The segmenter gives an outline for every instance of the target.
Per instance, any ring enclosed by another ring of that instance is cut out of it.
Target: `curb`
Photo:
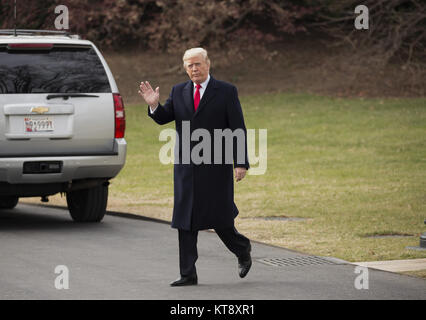
[[[349,265],[354,263],[337,258],[328,256],[318,256],[310,253],[302,252],[287,248],[254,240],[250,239],[251,242],[263,245],[288,251],[296,254],[308,256],[316,256],[330,261],[338,265],[342,265],[344,264]],[[171,221],[148,217],[142,215],[130,213],[121,212],[113,211],[107,211],[106,214],[107,215],[130,219],[138,220],[155,222],[157,223],[166,224],[170,226]],[[24,205],[41,207],[68,210],[66,206],[52,205],[36,203],[19,203]],[[215,233],[214,230],[208,229],[206,230],[201,230],[206,232]]]

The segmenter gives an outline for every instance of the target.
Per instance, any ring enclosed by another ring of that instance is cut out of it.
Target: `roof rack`
[[[51,30],[46,30],[26,29],[0,29],[0,35],[4,34],[9,35],[29,35],[46,34],[50,34],[63,35],[72,38],[76,39],[74,38],[80,39],[80,35],[71,34],[67,31]]]

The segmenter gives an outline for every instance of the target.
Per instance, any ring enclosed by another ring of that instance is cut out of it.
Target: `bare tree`
[[[369,30],[355,30],[354,25],[355,14],[354,10],[360,1],[350,0],[336,1],[332,6],[320,3],[319,13],[314,17],[314,21],[308,26],[319,28],[329,35],[340,41],[336,43],[347,43],[360,55],[382,66],[388,64],[391,59],[403,59],[403,63],[407,66],[411,65],[414,59],[417,63],[425,62],[426,22],[426,2],[418,0],[368,0],[363,2],[369,10]]]

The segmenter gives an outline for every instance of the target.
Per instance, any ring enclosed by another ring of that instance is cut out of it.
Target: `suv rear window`
[[[0,45],[0,94],[39,93],[110,93],[111,89],[107,75],[99,58],[92,46],[69,46],[55,44],[50,50],[33,50],[35,49],[8,50],[7,45]]]

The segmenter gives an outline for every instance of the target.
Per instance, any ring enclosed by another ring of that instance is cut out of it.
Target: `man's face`
[[[189,77],[194,83],[199,84],[200,84],[206,80],[208,76],[210,64],[206,62],[202,55],[198,55],[185,60],[186,64],[186,71]]]

